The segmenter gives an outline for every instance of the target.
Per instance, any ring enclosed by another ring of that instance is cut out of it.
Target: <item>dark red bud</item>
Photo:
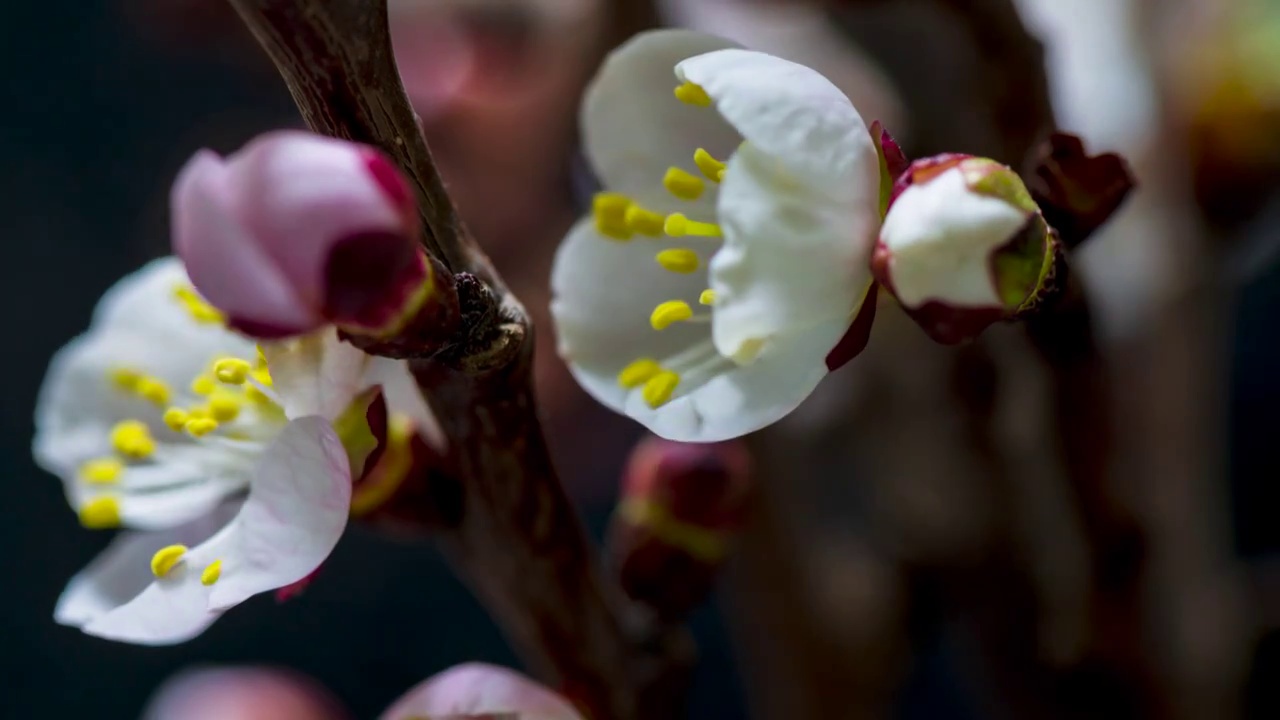
[[[1047,222],[1056,230],[1067,249],[1076,248],[1115,213],[1134,187],[1136,182],[1125,160],[1117,154],[1109,153],[1093,156],[1088,155],[1080,138],[1061,132],[1053,134],[1036,148],[1031,157],[1025,183],[1032,197],[1040,207]]]

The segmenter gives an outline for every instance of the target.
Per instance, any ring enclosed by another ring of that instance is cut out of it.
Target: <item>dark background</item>
[[[344,539],[316,582],[302,597],[282,605],[262,596],[229,614],[197,640],[175,648],[141,648],[109,643],[54,624],[51,615],[59,590],[109,539],[81,529],[63,499],[58,481],[34,468],[29,454],[35,394],[47,360],[57,347],[85,327],[93,304],[109,284],[167,248],[166,192],[178,167],[199,146],[230,150],[264,129],[294,122],[293,109],[276,78],[253,64],[197,44],[185,50],[156,40],[139,10],[125,11],[115,2],[8,3],[0,13],[0,58],[3,62],[0,134],[0,235],[5,247],[0,308],[8,325],[1,372],[6,381],[0,439],[0,716],[7,718],[132,718],[159,682],[180,668],[203,663],[271,663],[297,668],[329,686],[359,718],[372,717],[394,697],[431,673],[467,659],[516,664],[490,621],[427,544],[395,543],[355,529]],[[1280,471],[1273,418],[1280,396],[1280,349],[1274,318],[1280,307],[1280,270],[1273,268],[1254,279],[1238,298],[1230,452],[1240,552],[1262,557],[1277,547],[1273,486]],[[743,715],[723,632],[716,614],[706,610],[695,623],[703,653],[693,717],[730,718]],[[949,680],[950,652],[941,634],[925,629],[927,652],[904,692],[906,716],[968,718],[961,692]],[[1276,717],[1276,673],[1280,642],[1263,642],[1251,689],[1252,717]],[[602,503],[588,510],[592,525],[601,526],[609,505]]]

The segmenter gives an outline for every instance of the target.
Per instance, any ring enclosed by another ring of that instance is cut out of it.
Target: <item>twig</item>
[[[308,125],[316,132],[375,145],[396,161],[415,185],[424,226],[423,246],[454,275],[462,318],[462,336],[444,348],[426,348],[410,363],[449,440],[449,476],[434,475],[429,496],[438,506],[426,514],[440,522],[439,535],[446,552],[529,664],[597,720],[667,719],[681,715],[691,650],[684,631],[647,622],[600,575],[592,548],[552,466],[533,403],[531,384],[532,329],[525,313],[461,225],[438,174],[399,79],[391,51],[384,0],[229,0],[277,65]]]

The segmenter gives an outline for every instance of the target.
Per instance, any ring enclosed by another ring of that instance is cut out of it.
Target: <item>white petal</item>
[[[677,200],[663,189],[662,180],[669,167],[676,166],[697,174],[692,155],[700,146],[719,159],[728,158],[741,138],[713,109],[685,104],[674,97],[674,90],[679,84],[673,71],[678,62],[699,54],[737,46],[731,41],[685,30],[659,30],[639,34],[618,48],[608,57],[584,96],[581,118],[585,151],[604,188],[625,194],[656,213],[684,212],[697,219],[710,221],[714,193],[708,192],[697,204]]]
[[[878,194],[879,163],[873,142],[861,117],[847,97],[817,71],[764,53],[738,49],[724,49],[690,58],[676,66],[677,75],[701,86],[714,101],[716,109],[746,140],[777,160],[798,178],[824,189],[834,198]]]
[[[191,548],[165,577],[153,580],[133,600],[90,621],[83,629],[91,635],[140,644],[164,644],[181,642],[199,633],[223,611],[255,594],[287,585],[308,575],[328,556],[346,524],[350,495],[350,480],[345,453],[327,421],[312,416],[291,422],[261,459],[251,492],[233,519],[209,539]],[[211,586],[201,582],[201,573],[214,562],[221,562],[221,577]]]
[[[916,307],[933,298],[956,306],[1002,307],[991,272],[991,253],[1009,241],[1027,223],[1027,215],[1004,200],[970,191],[960,168],[952,168],[925,183],[910,186],[900,194],[891,207],[881,231],[881,239],[892,253],[889,268],[895,295],[907,306]]]
[[[340,415],[363,388],[362,379],[370,356],[346,342],[340,340],[335,329],[329,327],[308,335],[277,342],[265,342],[261,345],[271,373],[274,388],[280,397],[289,419],[315,415],[331,420]]]
[[[558,249],[553,266],[551,310],[555,323],[559,351],[586,391],[603,404],[622,413],[627,393],[617,382],[617,374],[630,363],[641,358],[662,359],[709,339],[708,325],[696,323],[677,323],[661,331],[654,331],[649,319],[653,309],[661,302],[682,298],[698,311],[698,296],[706,287],[702,272],[685,275],[666,271],[653,260],[656,253],[672,244],[639,238],[623,243],[602,237],[588,218],[573,227]],[[690,241],[690,247],[700,249],[697,239]],[[703,252],[704,263],[710,253]],[[708,243],[707,252],[715,248]]]
[[[350,509],[351,477],[346,453],[329,422],[316,416],[291,421],[259,460],[248,498],[226,529],[200,548],[212,560],[220,559],[223,563],[221,579],[213,586],[210,607],[223,610],[256,594],[284,586],[305,578],[326,559],[343,533]]]
[[[182,525],[207,514],[226,499],[242,491],[248,483],[247,474],[212,472],[208,469],[183,463],[167,463],[127,469],[120,484],[97,486],[68,481],[65,487],[69,504],[77,511],[95,498],[110,496],[116,499],[122,526],[142,530],[159,530]],[[133,474],[142,474],[141,488],[131,482]]]
[[[624,412],[660,437],[681,442],[715,442],[739,437],[770,425],[786,416],[811,394],[828,372],[825,359],[831,348],[829,340],[836,326],[828,323],[815,325],[770,345],[751,365],[737,366],[725,361],[726,368],[706,382],[691,388],[677,388],[677,398],[656,409],[649,408],[638,389],[628,395]]]
[[[421,392],[417,383],[405,361],[375,356],[368,361],[362,383],[362,387],[382,386],[389,412],[406,416],[412,420],[415,428],[432,446],[443,450],[445,443],[443,431]]]
[[[60,597],[54,615],[59,623],[83,628],[136,600],[155,580],[150,569],[151,556],[158,550],[172,544],[195,546],[213,534],[234,510],[234,506],[227,506],[191,524],[159,532],[121,534],[82,571],[73,577]],[[148,644],[164,644],[180,642],[198,634],[216,618],[218,614],[207,612],[207,602],[183,604],[175,593],[155,594],[146,604],[156,610],[155,601],[165,602],[164,610],[153,617],[147,617],[130,610],[98,627],[99,632],[89,632],[117,639]]]
[[[720,222],[726,240],[711,262],[710,287],[717,293],[712,333],[719,352],[748,363],[758,349],[776,341],[785,342],[797,329],[825,328],[828,337],[811,336],[811,342],[834,347],[852,320],[871,280],[868,265],[878,223],[878,196],[869,190],[849,193],[836,202],[819,193],[808,182],[791,182],[778,172],[776,162],[749,143],[731,158],[720,195]],[[866,177],[867,188],[875,188],[878,174]]]

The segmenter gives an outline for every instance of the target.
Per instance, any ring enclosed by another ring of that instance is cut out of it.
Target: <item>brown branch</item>
[[[432,474],[425,497],[437,506],[421,514],[435,521],[443,548],[530,666],[597,720],[667,719],[681,715],[692,650],[683,630],[651,623],[601,579],[596,556],[552,466],[534,406],[531,384],[532,329],[524,310],[462,227],[441,180],[399,79],[391,51],[384,0],[229,0],[275,63],[308,125],[316,132],[378,146],[398,163],[417,189],[426,250],[453,273],[462,320],[462,336],[443,346],[412,348],[389,342],[407,357],[448,438],[449,472]]]

